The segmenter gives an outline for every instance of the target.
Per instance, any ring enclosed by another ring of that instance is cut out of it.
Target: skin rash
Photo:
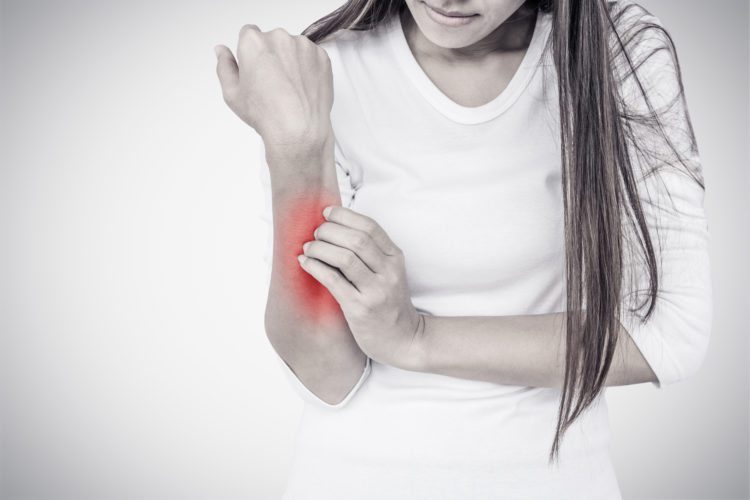
[[[326,220],[322,214],[323,208],[332,204],[332,200],[321,199],[320,195],[307,195],[303,193],[298,196],[283,213],[284,220],[281,221],[277,248],[282,248],[282,266],[281,271],[286,278],[288,283],[292,283],[292,291],[302,313],[318,322],[343,318],[343,314],[338,303],[329,290],[315,278],[300,267],[298,256],[303,253],[302,247],[304,243],[315,239],[314,230]]]

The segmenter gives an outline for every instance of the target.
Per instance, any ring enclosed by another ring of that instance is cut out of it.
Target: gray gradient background
[[[256,160],[259,137],[224,106],[215,75],[214,43],[235,46],[240,25],[255,22],[265,31],[281,25],[293,33],[339,5],[339,1],[131,1],[121,2],[17,0],[0,3],[0,159],[0,343],[0,496],[4,499],[278,499],[292,456],[292,445],[302,406],[283,378],[263,331],[262,247],[266,230],[258,218],[262,203]],[[673,33],[683,67],[686,90],[705,170],[715,299],[714,339],[699,375],[660,391],[648,384],[609,389],[614,459],[625,498],[748,498],[748,224],[748,3],[740,0],[642,0]]]

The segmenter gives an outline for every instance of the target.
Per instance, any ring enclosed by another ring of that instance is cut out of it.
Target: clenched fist
[[[292,148],[299,150],[320,146],[332,132],[330,117],[333,101],[333,81],[330,61],[326,51],[303,35],[292,35],[280,27],[267,32],[261,32],[256,25],[246,24],[240,29],[236,60],[228,46],[220,45],[215,46],[217,57],[217,72],[225,102],[236,115],[255,130],[263,139],[266,149],[280,151]]]

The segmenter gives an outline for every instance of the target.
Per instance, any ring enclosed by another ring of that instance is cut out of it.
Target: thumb
[[[223,94],[225,99],[231,98],[238,84],[239,72],[237,63],[230,49],[223,45],[218,45],[214,47],[217,58],[217,65],[216,69],[218,78],[219,79]]]

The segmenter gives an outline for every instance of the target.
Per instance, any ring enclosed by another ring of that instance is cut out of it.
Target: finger
[[[331,205],[327,216],[324,214],[327,220],[356,229],[367,234],[378,246],[386,255],[394,255],[400,252],[398,248],[379,224],[373,219],[348,208],[336,205]]]
[[[248,30],[250,29],[254,30],[258,32],[262,32],[261,31],[257,25],[250,23],[242,26],[240,32],[240,36]]]
[[[352,252],[374,273],[379,273],[383,271],[386,266],[385,260],[386,256],[380,248],[367,233],[335,222],[327,221],[321,224],[314,232],[316,240],[324,241]]]
[[[239,76],[239,72],[237,63],[230,49],[223,45],[217,45],[215,49],[217,57],[217,73],[225,100],[231,100],[234,95],[237,88]]]
[[[349,303],[354,296],[359,294],[355,287],[336,269],[317,259],[305,256],[298,259],[302,268],[330,291],[338,303],[342,305]]]
[[[374,275],[370,268],[351,250],[323,241],[315,240],[303,244],[304,255],[317,259],[327,264],[340,270],[347,279],[362,293],[364,288],[372,281]]]

